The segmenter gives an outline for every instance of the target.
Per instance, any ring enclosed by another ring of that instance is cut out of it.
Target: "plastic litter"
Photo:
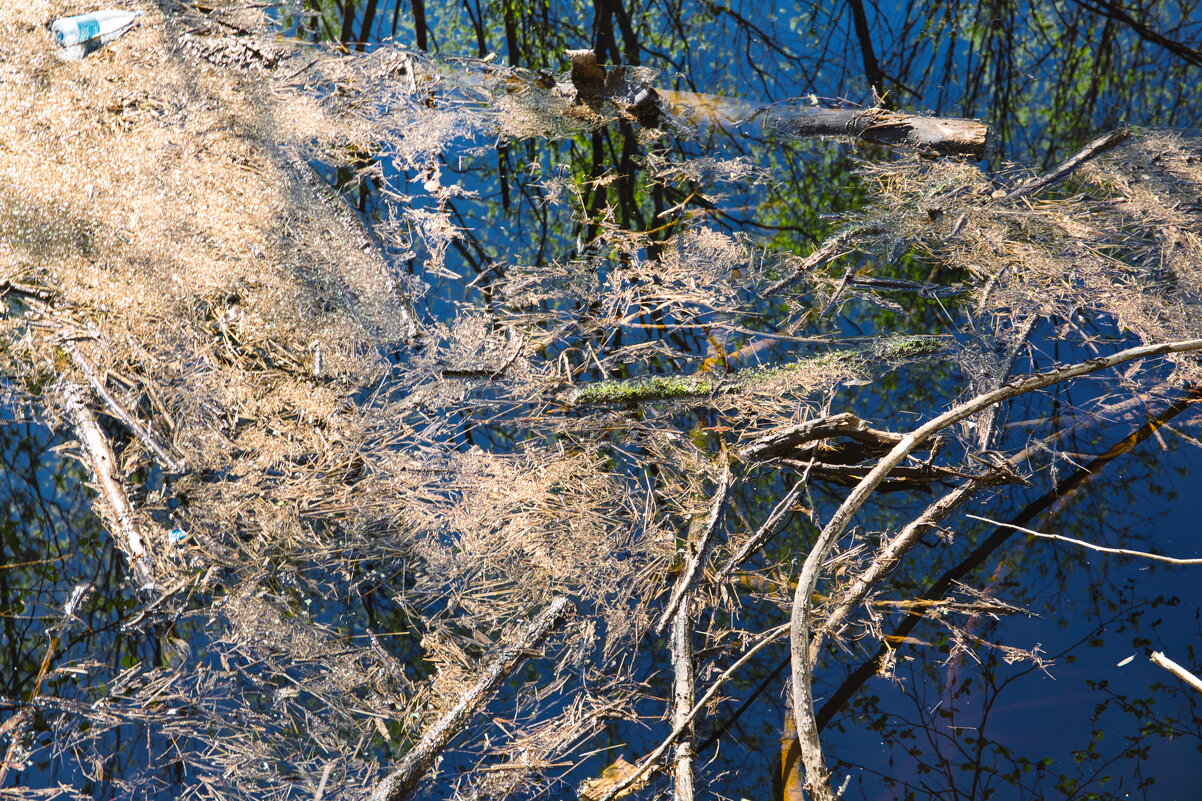
[[[184,541],[188,537],[188,533],[183,528],[175,528],[169,532],[169,542],[173,545],[177,545]]]
[[[131,29],[143,12],[139,11],[110,10],[97,10],[86,14],[60,18],[53,21],[50,29],[59,48],[59,55],[66,60],[79,60],[103,47]]]

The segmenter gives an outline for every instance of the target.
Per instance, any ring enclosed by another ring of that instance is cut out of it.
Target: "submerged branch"
[[[408,797],[422,777],[449,742],[491,698],[505,678],[513,672],[562,620],[572,608],[571,601],[562,595],[554,599],[547,608],[537,615],[517,637],[498,652],[484,668],[477,682],[462,695],[457,703],[443,714],[405,755],[396,769],[377,784],[370,794],[369,801],[400,801]]]
[[[1098,545],[1081,540],[1061,535],[1044,533],[1018,525],[996,521],[985,517],[970,514],[965,517],[1000,527],[1009,528],[1036,537],[1050,539],[1078,545],[1098,552],[1142,558],[1165,563],[1182,566],[1202,565],[1202,558],[1176,558],[1145,552],[1121,548],[1114,548]]]

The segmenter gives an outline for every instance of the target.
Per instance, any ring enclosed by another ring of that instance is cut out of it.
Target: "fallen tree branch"
[[[369,796],[369,801],[401,801],[409,796],[439,754],[443,751],[450,741],[490,699],[504,680],[529,656],[529,651],[539,645],[551,631],[571,611],[572,605],[568,597],[558,596],[526,626],[515,639],[501,649],[486,665],[476,683],[463,694],[455,705],[442,714],[415,745],[404,756],[396,769],[377,784]]]
[[[1202,565],[1202,558],[1175,558],[1151,553],[1119,548],[1114,548],[1097,545],[1081,540],[1065,536],[1045,533],[1013,524],[1000,522],[976,515],[969,514],[965,517],[1000,527],[1008,528],[1037,537],[1072,543],[1098,552],[1137,557],[1177,565]]]
[[[693,548],[693,552],[688,559],[676,582],[668,603],[654,629],[657,634],[662,634],[700,578],[702,567],[707,560],[712,549],[715,536],[723,517],[723,513],[731,488],[731,470],[725,465],[704,526],[694,543],[689,543]]]
[[[713,699],[722,685],[736,672],[753,658],[762,649],[776,642],[789,628],[790,624],[786,623],[764,632],[758,642],[750,648],[715,679],[702,696],[683,719],[677,722],[673,730],[663,742],[639,761],[637,769],[625,774],[623,778],[609,787],[607,792],[599,797],[596,801],[612,801],[625,795],[628,789],[642,781],[644,777],[687,730]]]
[[[1150,661],[1165,669],[1197,691],[1202,692],[1202,679],[1167,657],[1163,652],[1153,652],[1150,657]]]
[[[1108,133],[1090,142],[1078,152],[1045,174],[1028,180],[1008,192],[999,191],[994,193],[993,197],[1009,200],[1025,197],[1035,193],[1061,180],[1090,160],[1109,150],[1129,137],[1131,133],[1129,128],[1124,127]]]
[[[120,481],[116,475],[116,461],[108,441],[95,416],[84,400],[86,393],[82,386],[69,382],[64,382],[61,393],[64,407],[71,421],[82,448],[85,463],[89,466],[105,503],[102,507],[102,517],[106,518],[110,532],[127,557],[130,569],[137,579],[140,592],[151,592],[155,586],[148,553],[131,504]]]
[[[812,698],[812,659],[810,654],[811,606],[823,565],[829,553],[854,516],[894,467],[920,445],[942,430],[995,404],[1044,387],[1136,359],[1202,349],[1202,339],[1133,347],[1108,356],[1091,359],[1074,365],[1011,379],[998,388],[960,404],[909,433],[866,475],[844,501],[823,530],[807,556],[798,579],[791,618],[790,641],[795,712],[806,772],[806,785],[813,801],[835,801],[819,739]]]
[[[823,136],[852,138],[875,144],[916,149],[937,154],[982,157],[986,149],[989,131],[988,125],[977,120],[931,117],[901,113],[881,107],[862,109],[834,109],[788,102],[760,108],[744,119],[731,122],[750,122],[760,117],[766,129],[797,137]],[[695,93],[669,93],[677,98],[692,97],[693,104],[673,103],[651,86],[636,68],[599,65],[593,50],[570,50],[565,52],[572,64],[571,91],[564,87],[559,92],[574,91],[578,102],[597,109],[601,101],[609,101],[623,115],[636,120],[647,127],[690,131],[671,113],[672,105],[703,105],[708,108],[729,108],[742,110],[746,103],[729,98]]]
[[[73,341],[64,340],[62,345],[91,387],[94,394],[105,406],[111,415],[119,420],[159,458],[164,467],[173,472],[180,473],[187,469],[186,464],[175,457],[165,445],[140,421],[121,404],[108,390],[104,383],[81,353]]]

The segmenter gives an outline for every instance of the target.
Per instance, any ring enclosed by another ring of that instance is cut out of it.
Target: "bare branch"
[[[1202,692],[1202,679],[1167,657],[1163,652],[1154,652],[1150,657],[1150,661],[1165,669],[1197,691]]]
[[[511,642],[503,647],[486,665],[476,683],[464,693],[456,704],[445,712],[402,759],[398,767],[375,786],[369,797],[370,801],[400,801],[407,798],[436,758],[453,738],[492,696],[500,685],[529,655],[529,651],[539,645],[556,625],[568,614],[572,607],[570,599],[559,595]]]
[[[83,449],[84,460],[88,465],[106,503],[102,508],[102,515],[107,521],[110,532],[126,555],[132,572],[137,578],[140,592],[149,592],[156,587],[143,537],[139,529],[133,508],[120,481],[116,475],[116,461],[106,436],[84,399],[86,393],[82,387],[73,383],[65,382],[62,389],[63,405],[71,419],[77,436]]]
[[[1095,551],[1142,558],[1177,565],[1202,565],[1202,558],[1176,558],[1140,551],[1102,546],[1062,535],[1049,534],[1009,523],[1000,522],[976,515],[968,514],[966,517],[996,526],[1013,529],[1033,536],[1076,544]]]
[[[929,117],[900,113],[881,108],[872,108],[860,110],[832,109],[802,106],[776,106],[764,113],[767,127],[795,136],[848,136],[876,144],[912,148],[944,155],[981,157],[986,149],[989,131],[988,125],[975,120]]]
[[[872,429],[866,421],[851,413],[842,413],[808,421],[763,435],[739,451],[739,456],[746,461],[761,460],[785,455],[806,443],[835,436],[846,436],[861,442],[876,445],[895,445],[903,439],[900,434]]]
[[[1070,366],[1012,379],[993,391],[987,392],[957,406],[907,434],[860,482],[834,514],[807,556],[798,580],[791,619],[791,646],[794,701],[803,761],[806,767],[807,787],[815,801],[834,801],[814,715],[811,681],[813,660],[810,655],[810,621],[812,597],[817,587],[823,563],[854,515],[895,466],[917,447],[938,432],[995,404],[1043,387],[1140,358],[1202,349],[1202,339],[1135,347],[1104,357],[1095,358]]]

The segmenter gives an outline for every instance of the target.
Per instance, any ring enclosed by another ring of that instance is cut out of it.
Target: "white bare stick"
[[[167,447],[142,423],[113,396],[87,360],[83,356],[74,342],[65,339],[63,347],[84,376],[97,398],[106,406],[110,413],[119,420],[147,446],[160,460],[164,467],[176,473],[183,472],[187,466],[172,455]]]
[[[810,656],[811,606],[823,566],[831,550],[856,513],[892,470],[916,448],[940,431],[997,403],[1066,380],[1141,358],[1202,349],[1202,339],[1190,340],[1131,348],[1108,356],[1091,359],[1078,364],[1011,379],[998,388],[960,404],[909,433],[859,482],[831,518],[807,556],[797,582],[791,619],[790,644],[794,707],[806,776],[806,788],[814,801],[835,801],[836,797],[830,785],[830,775],[822,752],[814,710],[811,685],[813,660]]]
[[[1038,537],[1072,543],[1095,551],[1142,558],[1177,565],[1202,565],[1202,558],[1176,558],[1140,551],[1102,546],[1062,535],[1048,534],[1013,524],[1001,522],[968,513],[966,517],[1000,527],[1012,529]]]
[[[62,392],[64,406],[71,419],[77,436],[83,449],[84,459],[90,468],[97,486],[106,503],[102,508],[102,516],[106,518],[110,532],[126,555],[132,572],[137,577],[140,591],[147,592],[153,590],[155,585],[147,551],[137,523],[133,508],[120,481],[116,475],[116,461],[105,434],[85,401],[86,392],[81,385],[66,382]]]
[[[1165,669],[1197,691],[1202,692],[1202,679],[1167,657],[1163,652],[1155,652],[1149,657],[1152,662]]]
[[[675,801],[694,801],[694,770],[693,727],[688,721],[690,712],[695,702],[695,688],[693,658],[691,613],[693,602],[691,596],[685,598],[680,605],[673,621],[672,634],[672,657],[674,665],[673,709],[672,718],[673,726],[683,728],[674,748],[674,771]]]
[[[700,572],[712,549],[714,539],[721,520],[731,487],[731,474],[729,466],[725,466],[722,473],[708,517],[694,547],[694,552],[687,562],[674,587],[668,603],[655,628],[656,634],[662,634],[665,630],[685,598],[692,590],[700,576]]]
[[[370,794],[369,801],[401,801],[410,795],[422,777],[451,740],[471,719],[478,710],[492,697],[502,682],[519,666],[571,609],[569,598],[558,596],[526,626],[515,639],[500,649],[484,668],[475,684],[423,734],[421,738],[404,756],[395,770],[378,783]]]

